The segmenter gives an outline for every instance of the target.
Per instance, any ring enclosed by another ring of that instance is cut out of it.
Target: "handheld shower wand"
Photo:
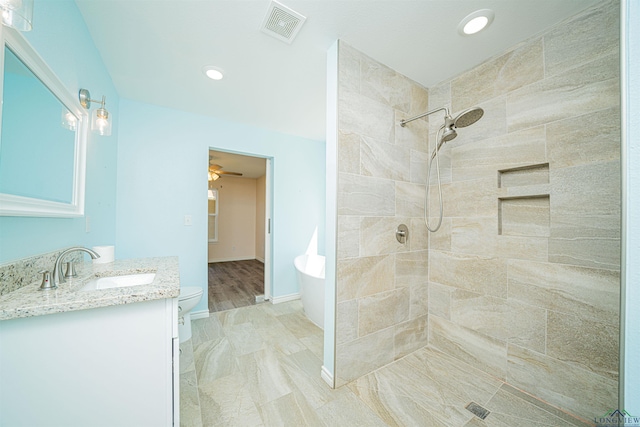
[[[440,177],[439,162],[438,153],[444,143],[452,140],[457,137],[457,128],[463,128],[471,125],[478,121],[484,115],[484,111],[478,107],[471,108],[463,111],[456,116],[455,119],[451,117],[446,107],[441,107],[405,120],[401,120],[400,124],[403,128],[411,121],[424,117],[439,111],[445,111],[444,123],[439,129],[436,136],[436,146],[433,151],[428,164],[425,194],[425,203],[424,220],[428,230],[432,232],[436,231],[441,227],[443,216],[443,208],[442,189]],[[434,158],[436,162],[436,173],[439,197],[439,216],[437,225],[432,228],[429,219],[429,208],[430,178],[432,165]]]

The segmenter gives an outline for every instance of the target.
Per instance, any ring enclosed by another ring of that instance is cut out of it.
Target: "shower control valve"
[[[407,241],[409,236],[409,232],[408,227],[404,224],[400,224],[397,228],[395,233],[397,241],[402,244],[406,244]]]

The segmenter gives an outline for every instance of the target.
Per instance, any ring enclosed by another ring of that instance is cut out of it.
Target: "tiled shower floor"
[[[466,364],[453,360],[434,350],[426,348],[420,350],[336,390],[331,390],[320,377],[323,332],[305,318],[299,300],[276,305],[268,303],[215,313],[208,318],[193,321],[193,338],[181,345],[181,426],[412,426],[479,427],[484,426],[505,427],[580,426],[587,425]],[[464,407],[472,401],[491,411],[484,421],[476,417]]]

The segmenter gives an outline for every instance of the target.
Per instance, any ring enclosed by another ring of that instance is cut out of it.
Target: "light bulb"
[[[103,136],[107,136],[111,135],[111,122],[109,119],[109,115],[107,110],[103,108],[99,108],[93,111],[92,117],[91,130]]]
[[[203,67],[203,71],[208,78],[215,80],[221,80],[224,76],[223,72],[224,71],[219,68],[210,66]]]
[[[482,30],[486,26],[488,22],[488,18],[485,16],[479,16],[471,20],[464,26],[463,30],[465,34],[474,34]]]

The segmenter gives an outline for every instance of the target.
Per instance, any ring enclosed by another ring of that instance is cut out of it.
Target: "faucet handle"
[[[50,272],[45,270],[42,271],[38,271],[40,272],[38,273],[43,275],[42,280],[41,286],[40,286],[39,290],[48,290],[57,288],[57,284],[56,286],[51,279]]]
[[[66,269],[65,273],[63,277],[66,279],[70,278],[77,277],[77,273],[75,267],[75,265],[73,261],[69,261],[65,263],[66,265]]]

